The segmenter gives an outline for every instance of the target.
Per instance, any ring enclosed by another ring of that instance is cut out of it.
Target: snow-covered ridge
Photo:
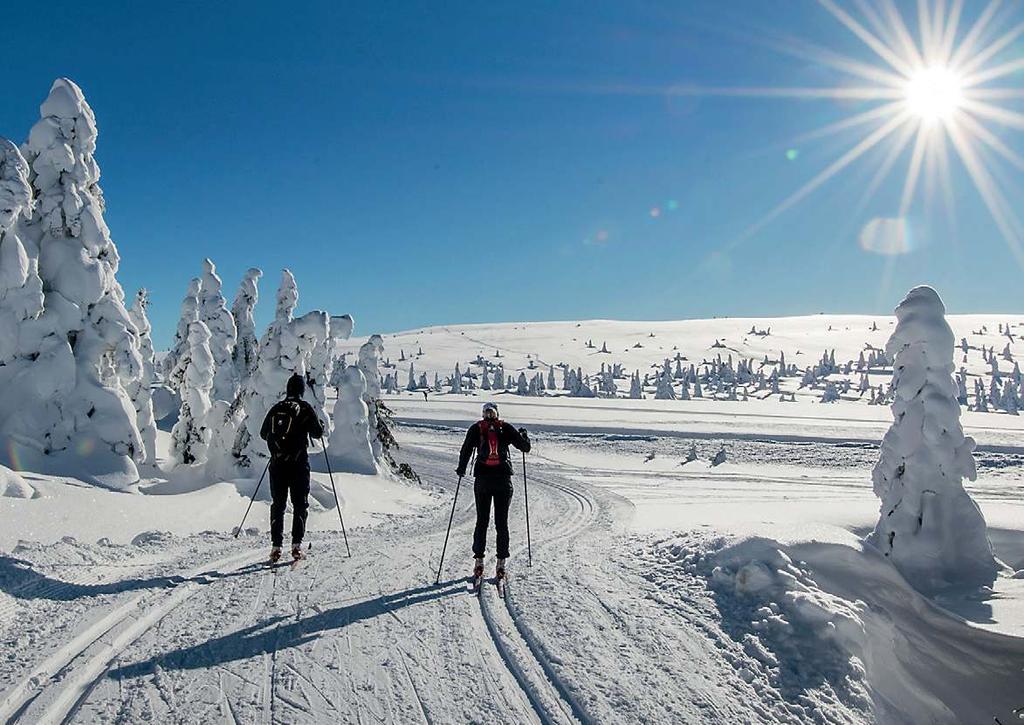
[[[383,389],[391,394],[410,390],[440,393],[504,390],[524,395],[568,395],[579,397],[793,401],[887,403],[891,400],[892,367],[884,348],[896,322],[892,316],[823,314],[807,316],[764,318],[723,318],[670,321],[623,321],[603,320],[478,324],[438,326],[383,335],[388,353],[382,361]],[[1022,377],[1017,360],[1024,352],[1024,315],[972,314],[946,317],[956,339],[955,373],[962,405],[971,410],[1016,413],[1022,398]],[[365,339],[355,337],[339,349],[350,353]],[[417,379],[409,380],[410,367]]]

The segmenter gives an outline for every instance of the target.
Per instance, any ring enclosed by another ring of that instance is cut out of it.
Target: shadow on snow
[[[436,600],[461,591],[465,580],[460,578],[380,596],[375,598],[322,611],[312,616],[296,620],[293,615],[281,615],[268,618],[252,626],[188,647],[164,653],[143,661],[111,670],[107,676],[114,679],[138,677],[153,673],[158,665],[163,670],[188,670],[203,669],[302,645],[317,639],[322,633],[339,629],[414,605]]]
[[[186,583],[207,584],[217,580],[246,575],[265,568],[265,563],[252,564],[230,572],[207,571],[190,577],[180,576],[160,576],[124,579],[100,583],[75,583],[52,578],[32,568],[31,562],[0,554],[0,591],[18,599],[42,599],[58,601],[69,601],[81,598],[176,586]],[[77,566],[88,568],[90,564],[82,564]]]

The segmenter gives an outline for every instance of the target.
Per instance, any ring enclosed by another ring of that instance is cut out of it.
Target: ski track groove
[[[499,609],[503,609],[514,627],[512,632],[503,632],[490,602],[498,593],[482,590],[476,595],[487,631],[502,661],[534,710],[535,715],[545,724],[564,721],[588,724],[593,721],[557,675],[537,639],[513,609],[509,599],[514,586],[509,588],[504,599],[499,598]],[[594,502],[587,495],[567,486],[533,476],[534,481],[558,491],[575,501],[577,506],[571,515],[568,526],[558,527],[545,526],[544,530],[561,530],[559,534],[545,538],[540,543],[547,547],[566,537],[574,536],[594,522],[596,508]],[[530,660],[541,673],[528,671]],[[485,579],[481,587],[488,590],[492,581]],[[522,554],[527,547],[521,545],[515,553]]]
[[[159,624],[165,616],[201,589],[203,584],[196,580],[211,570],[224,573],[243,568],[254,561],[253,554],[247,553],[228,556],[202,567],[198,567],[180,576],[184,581],[177,590],[141,616],[134,615],[149,599],[159,599],[159,595],[149,592],[140,594],[113,608],[99,620],[78,633],[69,643],[59,648],[9,691],[0,702],[0,719],[10,723],[20,720],[43,693],[57,687],[57,697],[35,721],[40,723],[61,721],[71,716],[113,662],[124,649],[150,629]],[[134,620],[108,642],[100,647],[100,651],[75,668],[71,665],[105,637],[128,620]],[[51,683],[31,692],[36,684],[43,681]]]
[[[312,647],[281,647],[281,622],[275,626],[273,650],[263,654],[263,681],[220,666],[219,688],[214,685],[208,718],[218,713],[224,721],[242,722],[261,713],[264,722],[279,722],[300,714],[315,715],[319,709],[314,690],[338,719],[366,721],[366,714],[383,723],[400,712],[416,713],[428,725],[435,722],[414,678],[427,664],[412,660],[397,640],[385,648],[397,652],[405,677],[391,678],[389,669],[351,670],[352,663],[371,664],[382,651],[373,638],[413,635],[424,647],[429,646],[413,623],[417,616],[400,617],[387,602],[382,607],[390,616],[369,625],[371,650],[360,646],[358,656],[353,651],[351,620],[342,625],[350,654],[342,660],[339,637],[324,640],[333,644],[334,669],[312,656],[322,637],[314,638]],[[482,615],[473,628],[480,634],[467,636],[463,614],[473,610],[473,603],[462,603],[458,594],[436,600],[441,609],[437,620],[449,633],[440,640],[452,652],[436,661],[464,662],[481,674],[488,708],[480,713],[482,721],[526,721],[536,719],[543,723],[593,722],[557,674],[541,644],[524,620],[525,614],[514,606],[515,581],[511,582],[507,599],[497,601],[487,579],[477,603]],[[253,592],[242,619],[259,621],[260,613],[293,610],[287,620],[301,624],[303,614],[311,608],[316,612],[373,598],[373,588],[382,597],[392,597],[400,606],[403,592],[385,592],[380,563],[386,560],[399,569],[416,570],[415,561],[427,568],[432,581],[436,569],[427,556],[412,551],[395,560],[390,552],[411,533],[422,543],[434,544],[431,523],[421,520],[389,528],[388,538],[381,546],[362,549],[353,567],[332,569],[324,580],[319,556],[307,568],[308,583],[290,579],[291,574],[272,567],[263,572],[254,588],[230,581],[231,591]],[[544,533],[533,543],[544,551],[600,521],[595,500],[582,490],[530,474],[528,481],[576,503],[572,506],[541,505],[538,531]],[[88,679],[86,689],[76,688],[78,696],[67,718],[79,710],[115,659],[131,644],[158,626],[191,595],[218,580],[209,564],[162,603],[157,613],[144,619],[130,638],[118,638],[119,647],[102,663],[102,651],[86,664],[104,666]],[[236,710],[231,689],[224,687],[224,671],[261,692],[251,713]],[[126,613],[79,647],[72,660],[122,623],[145,597],[141,594],[113,611]],[[343,711],[313,679],[323,677],[333,695],[341,691],[346,681],[352,694],[351,710]],[[169,717],[198,717],[204,710],[168,703]],[[331,592],[332,588],[355,593],[337,600],[309,603],[312,596]],[[455,516],[458,529],[472,528],[472,501]],[[194,692],[202,674],[171,685],[176,693],[183,685]],[[293,685],[306,700],[305,706],[285,691]],[[237,567],[260,558],[248,553],[231,559],[246,560]],[[447,678],[460,678],[465,670],[447,670]],[[131,704],[121,708],[129,722],[133,716]],[[367,568],[373,573],[369,590],[365,589]],[[526,556],[525,542],[513,554]],[[460,700],[463,708],[472,708],[472,699]],[[364,684],[375,680],[379,687],[367,690]],[[32,699],[16,715],[20,717],[31,706]],[[360,544],[368,537],[356,535]]]
[[[521,640],[557,694],[559,704],[566,703],[574,718],[585,725],[594,722],[556,673],[541,644],[514,606],[514,597],[515,585],[507,587],[506,596],[502,601],[506,612]],[[532,480],[555,490],[562,492],[575,501],[579,508],[573,513],[570,526],[562,527],[545,526],[543,530],[547,531],[562,528],[559,534],[547,537],[540,542],[546,549],[564,538],[577,535],[596,521],[596,505],[588,495],[571,487],[533,476]],[[519,546],[516,552],[520,556],[527,547]]]
[[[395,648],[398,652],[419,710],[425,725],[433,725],[432,721],[428,714],[427,710],[415,682],[409,667],[406,654],[402,648],[396,644]]]

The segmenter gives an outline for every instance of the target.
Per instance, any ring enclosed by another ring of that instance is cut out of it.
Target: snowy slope
[[[652,372],[666,360],[681,355],[688,363],[698,364],[717,355],[777,361],[781,351],[788,362],[803,368],[818,361],[825,350],[835,350],[836,362],[855,361],[863,350],[882,350],[895,324],[894,316],[824,315],[771,318],[723,318],[695,320],[636,322],[607,320],[481,324],[437,326],[384,335],[385,355],[404,384],[409,363],[400,358],[414,361],[417,373],[451,375],[457,361],[464,368],[479,356],[504,365],[506,374],[529,369],[531,359],[546,374],[548,365],[564,364],[595,374],[602,364],[620,363],[626,371]],[[991,367],[981,359],[980,346],[994,347],[998,357],[1008,342],[1013,356],[1024,356],[1024,322],[1019,315],[974,314],[946,316],[958,342],[965,337],[970,348],[965,365],[971,375],[987,373]],[[354,352],[367,338],[353,338],[339,346],[340,351]],[[999,325],[1009,325],[1014,341],[998,331]],[[1013,362],[1000,361],[1002,371],[1012,370]],[[871,384],[877,384],[887,376],[880,372]],[[760,332],[771,331],[767,336],[751,333],[752,328]],[[963,355],[958,353],[955,363],[959,369]],[[607,344],[608,353],[599,352]],[[589,340],[595,349],[585,347]]]

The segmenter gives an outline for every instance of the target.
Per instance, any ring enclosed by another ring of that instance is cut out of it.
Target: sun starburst
[[[917,0],[917,38],[892,0],[856,0],[857,17],[832,0],[817,0],[820,5],[864,44],[874,57],[870,62],[846,56],[835,51],[798,43],[786,50],[813,59],[841,73],[847,81],[833,87],[701,89],[701,93],[738,96],[849,99],[878,104],[801,137],[818,138],[853,129],[865,129],[862,137],[741,235],[740,239],[748,238],[872,150],[884,144],[889,145],[858,209],[863,209],[909,149],[909,160],[893,219],[905,219],[923,184],[927,195],[939,190],[948,215],[954,214],[950,167],[950,149],[955,153],[1019,264],[1024,268],[1024,226],[1012,208],[992,166],[999,160],[1024,171],[1024,159],[999,133],[1003,128],[1024,129],[1024,116],[1008,103],[1024,99],[1024,88],[998,85],[1015,73],[1024,72],[1024,58],[1013,55],[1012,44],[1024,34],[1024,21],[1001,30],[1000,0],[991,0],[968,28],[961,27],[964,0]],[[898,245],[871,250],[897,254],[907,250],[902,236]],[[873,230],[886,227],[874,221]]]

